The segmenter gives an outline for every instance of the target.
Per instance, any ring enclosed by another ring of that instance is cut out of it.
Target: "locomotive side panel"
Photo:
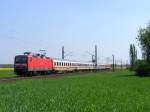
[[[53,64],[52,59],[48,58],[43,57],[45,58],[37,57],[30,57],[28,63],[29,66],[28,67],[29,71],[48,71],[53,69]]]

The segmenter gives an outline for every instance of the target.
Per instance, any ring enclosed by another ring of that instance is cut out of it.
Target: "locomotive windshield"
[[[16,57],[15,62],[16,63],[27,63],[27,57]]]

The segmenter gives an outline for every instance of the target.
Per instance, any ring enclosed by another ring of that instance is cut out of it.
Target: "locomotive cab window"
[[[27,63],[27,57],[16,57],[15,59],[15,63]]]

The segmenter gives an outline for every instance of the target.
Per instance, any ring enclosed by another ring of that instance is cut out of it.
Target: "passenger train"
[[[29,75],[42,74],[46,74],[54,72],[66,72],[83,71],[87,71],[102,70],[111,69],[111,65],[102,65],[98,64],[96,67],[95,64],[90,62],[70,61],[70,60],[55,59],[48,57],[44,56],[46,55],[37,54],[33,54],[29,52],[27,52],[22,55],[19,55],[15,56],[14,65],[14,72],[18,75],[22,75],[26,74]]]

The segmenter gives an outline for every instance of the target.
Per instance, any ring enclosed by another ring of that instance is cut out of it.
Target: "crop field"
[[[0,68],[0,71],[13,71],[15,69],[13,68]]]
[[[67,76],[54,78],[38,79],[31,79],[21,80],[9,82],[0,82],[0,111],[3,112],[149,112],[150,108],[150,78],[148,77],[141,78],[136,76],[132,73],[127,71],[119,71],[114,73],[110,72],[88,73],[85,75],[81,75]]]

